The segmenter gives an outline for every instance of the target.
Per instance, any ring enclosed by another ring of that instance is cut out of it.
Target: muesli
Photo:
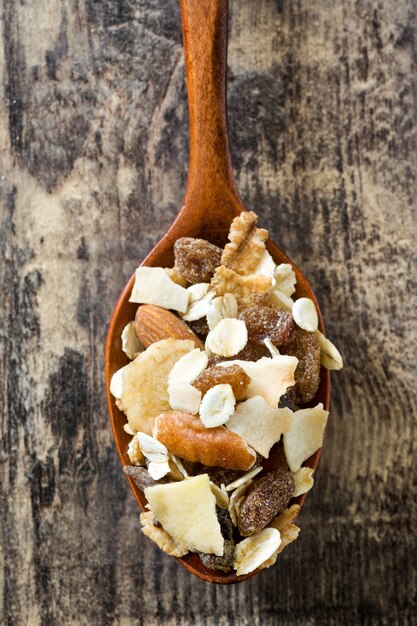
[[[313,301],[305,297],[295,299],[296,275],[290,264],[275,264],[266,247],[267,231],[257,227],[258,217],[252,212],[242,212],[232,223],[228,242],[223,250],[203,239],[181,238],[174,244],[175,264],[174,268],[138,267],[130,301],[139,304],[135,317],[122,332],[122,350],[131,361],[112,376],[111,391],[128,420],[124,430],[132,436],[127,452],[130,462],[123,470],[145,494],[149,511],[142,514],[143,532],[168,554],[181,557],[190,552],[197,553],[206,568],[243,575],[272,565],[283,548],[298,537],[299,529],[294,523],[299,507],[293,500],[313,487],[313,470],[304,464],[321,446],[329,412],[313,400],[319,387],[321,367],[338,370],[344,365],[336,347],[318,330],[318,315]],[[269,470],[264,462],[279,450],[280,466]]]

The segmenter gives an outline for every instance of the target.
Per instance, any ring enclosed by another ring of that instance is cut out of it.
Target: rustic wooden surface
[[[303,268],[320,300],[329,335],[345,356],[346,368],[333,376],[332,413],[315,488],[302,513],[300,539],[285,551],[276,566],[245,584],[230,588],[210,586],[190,576],[174,560],[161,554],[139,531],[138,510],[118,463],[110,432],[104,395],[103,354],[106,329],[116,297],[135,267],[165,231],[179,208],[187,173],[187,116],[179,15],[176,0],[60,0],[3,0],[1,11],[0,85],[1,213],[0,245],[1,341],[0,383],[1,387],[1,584],[3,593],[0,621],[8,626],[273,625],[293,626],[358,624],[400,626],[417,623],[416,528],[416,297],[415,228],[416,182],[415,102],[416,86],[416,0],[297,0],[231,1],[229,60],[229,125],[234,167],[245,204],[259,212],[273,239]]]

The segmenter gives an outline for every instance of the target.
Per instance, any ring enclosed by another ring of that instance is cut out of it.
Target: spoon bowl
[[[190,155],[188,180],[184,203],[175,221],[167,233],[148,255],[141,265],[147,266],[171,267],[174,262],[173,246],[179,237],[198,237],[206,239],[222,248],[226,244],[231,220],[246,209],[238,194],[233,174],[228,143],[226,113],[226,73],[228,0],[180,0],[189,104],[190,134]],[[127,448],[131,438],[123,429],[127,417],[117,408],[110,390],[110,383],[113,373],[130,362],[122,350],[121,334],[125,325],[134,319],[138,304],[128,302],[134,282],[134,274],[121,294],[113,312],[109,327],[106,346],[105,365],[107,397],[111,423],[116,446],[123,466],[130,464]],[[254,576],[258,570],[237,578],[235,573],[226,573],[207,569],[196,554],[190,553],[184,557],[176,559],[189,571],[205,581],[223,584],[241,582]],[[323,320],[315,296],[304,275],[272,241],[267,241],[267,248],[276,263],[289,263],[293,266],[297,280],[296,297],[308,297],[315,303],[319,319],[319,329],[324,332]],[[314,399],[308,406],[313,406],[320,402],[329,410],[330,400],[330,372],[322,367],[319,389]],[[147,502],[142,491],[127,477],[131,488],[141,509],[145,510]],[[315,470],[320,456],[319,449],[305,464]],[[279,465],[279,458],[272,456],[267,461],[269,469]],[[292,500],[302,507],[306,494]]]

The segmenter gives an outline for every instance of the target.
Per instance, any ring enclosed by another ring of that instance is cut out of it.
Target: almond
[[[135,318],[135,330],[139,339],[146,348],[153,343],[165,339],[184,339],[193,340],[196,347],[204,350],[204,345],[194,332],[178,317],[171,312],[158,306],[145,304],[138,307]]]

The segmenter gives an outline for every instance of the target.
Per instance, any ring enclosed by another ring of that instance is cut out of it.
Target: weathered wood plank
[[[234,166],[245,203],[259,212],[278,244],[303,268],[319,297],[329,333],[344,355],[347,368],[333,377],[333,410],[315,489],[302,512],[300,539],[285,552],[275,568],[234,589],[211,587],[190,576],[139,534],[138,511],[119,467],[110,432],[104,398],[103,353],[107,322],[119,291],[139,261],[167,229],[180,204],[187,172],[187,115],[178,8],[175,1],[134,0],[65,2],[54,0],[3,1],[1,11],[0,87],[1,289],[2,296],[0,380],[1,390],[1,579],[3,594],[0,622],[9,625],[248,625],[417,624],[415,529],[417,521],[414,460],[416,456],[415,329],[416,82],[415,1],[399,0],[395,3],[372,0],[231,2],[229,73],[229,123]]]

